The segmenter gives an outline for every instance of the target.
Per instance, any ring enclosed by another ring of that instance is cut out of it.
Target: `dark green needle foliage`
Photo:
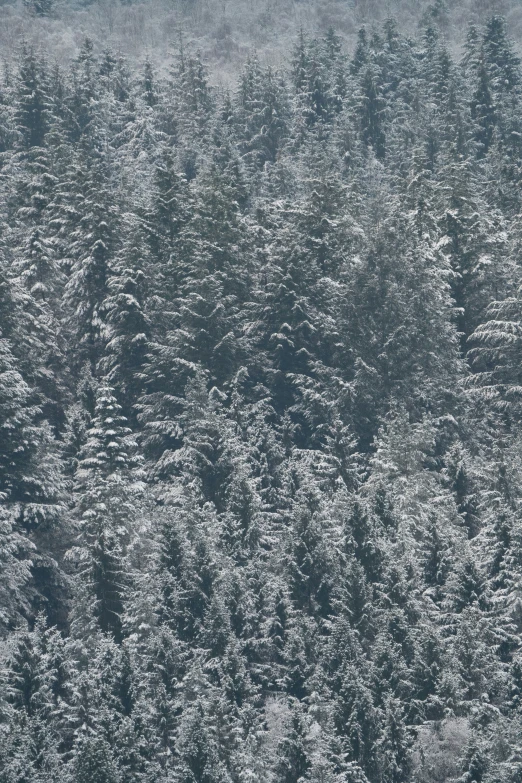
[[[520,15],[512,3],[279,1],[270,5],[210,0],[104,3],[30,0],[1,5],[4,72],[0,73],[0,783],[519,783],[521,779],[522,653],[522,197]],[[177,41],[172,53],[161,50],[165,36]],[[256,37],[256,47],[239,44],[241,35]]]

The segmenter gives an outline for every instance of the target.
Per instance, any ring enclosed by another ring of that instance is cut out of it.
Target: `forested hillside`
[[[520,0],[0,0],[0,52],[2,60],[15,61],[21,39],[45,52],[51,63],[57,61],[63,64],[76,56],[86,37],[92,38],[96,48],[122,52],[131,68],[148,57],[158,75],[163,76],[176,53],[181,36],[185,46],[200,52],[209,72],[209,84],[234,87],[240,69],[249,55],[255,51],[262,64],[278,69],[287,67],[289,53],[300,30],[313,37],[324,36],[332,26],[347,52],[351,54],[356,44],[358,31],[362,25],[377,27],[392,17],[403,35],[416,35],[420,29],[433,26],[442,33],[451,52],[460,52],[469,24],[481,26],[493,15],[502,15],[518,50],[522,42],[522,5]]]
[[[463,30],[462,54],[447,45],[440,17],[428,14],[412,37],[392,19],[360,29],[352,52],[335,29],[297,34],[280,70],[250,54],[229,91],[210,77],[207,60],[182,39],[169,72],[83,39],[71,62],[28,40],[12,41],[0,84],[0,783],[521,783],[522,766],[522,70],[506,19],[498,15]],[[30,22],[51,37],[53,20],[34,5]]]

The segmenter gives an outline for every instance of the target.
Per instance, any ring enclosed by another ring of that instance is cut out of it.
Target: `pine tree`
[[[483,156],[487,154],[492,144],[493,140],[494,131],[496,124],[496,115],[490,85],[488,72],[484,63],[482,62],[479,67],[478,74],[478,84],[471,103],[471,116],[476,126],[475,139],[479,146],[480,151]]]
[[[515,295],[498,302],[492,302],[487,309],[488,320],[479,325],[469,339],[472,346],[470,354],[477,372],[470,382],[476,389],[476,394],[486,400],[491,405],[516,417],[518,408],[518,391],[520,384],[518,375],[519,311],[520,290]]]
[[[129,436],[130,431],[110,388],[103,385],[96,394],[96,405],[92,426],[88,431],[85,445],[81,451],[75,478],[76,512],[80,529],[80,545],[74,554],[79,563],[82,580],[78,610],[75,620],[79,629],[87,621],[87,632],[93,633],[89,627],[89,617],[93,618],[103,632],[112,633],[117,640],[121,639],[121,618],[125,585],[123,566],[124,546],[128,539],[133,510],[130,492],[126,482],[133,460],[132,451],[136,445]]]
[[[305,128],[310,128],[319,123],[328,124],[332,118],[332,101],[330,80],[328,71],[325,66],[320,48],[319,41],[307,39],[301,29],[299,40],[293,54],[292,69],[292,79],[296,94],[295,116],[298,124],[303,123]]]
[[[180,326],[173,336],[177,342],[179,354],[182,358],[207,370],[218,384],[222,384],[237,371],[242,342],[236,338],[240,307],[247,297],[249,271],[248,248],[244,247],[235,178],[213,164],[202,175],[197,188],[197,199],[192,220],[187,226],[184,238],[186,253],[190,259],[179,301]]]
[[[95,84],[96,76],[96,61],[93,42],[90,38],[85,38],[73,66],[72,77],[72,88],[67,94],[65,123],[72,144],[81,141],[87,145],[91,144],[96,132],[98,121],[95,110],[95,100],[97,93]]]
[[[69,240],[68,261],[71,266],[71,272],[65,288],[64,301],[68,311],[70,326],[77,342],[76,371],[85,362],[89,362],[94,373],[103,351],[103,304],[108,295],[108,282],[112,269],[117,243],[117,231],[119,218],[111,191],[107,161],[104,155],[96,155],[78,160],[79,166],[75,173],[75,224]]]
[[[181,233],[190,219],[192,208],[191,195],[184,177],[177,169],[176,161],[170,148],[165,148],[155,166],[153,196],[151,205],[145,216],[144,231],[152,255],[151,266],[153,273],[151,292],[161,301],[161,311],[172,309],[174,299],[179,293],[179,287],[183,281],[186,273],[185,267],[186,252],[181,240]],[[161,312],[163,327],[165,323],[165,313]],[[154,309],[160,310],[157,304]]]
[[[362,71],[355,97],[356,111],[358,116],[361,139],[366,147],[370,148],[377,159],[382,160],[385,155],[386,142],[383,127],[383,113],[385,109],[385,104],[382,95],[382,89],[379,83],[379,73],[375,65],[371,64]]]
[[[124,269],[118,274],[108,279],[107,284],[109,295],[103,304],[104,318],[106,322],[105,347],[105,355],[101,361],[101,365],[105,371],[108,382],[117,390],[125,415],[129,421],[135,423],[136,419],[135,406],[140,396],[142,386],[140,378],[146,359],[150,334],[150,322],[144,311],[146,293],[144,273],[140,270]]]
[[[313,499],[304,496],[298,499],[294,511],[293,532],[289,557],[289,572],[292,596],[298,608],[309,613],[317,613],[325,619],[332,613],[331,601],[335,574],[334,566],[325,546],[326,530],[320,514],[314,508]]]
[[[50,102],[48,93],[47,74],[44,66],[39,62],[33,50],[24,46],[21,53],[21,60],[18,80],[17,101],[15,107],[15,117],[18,132],[21,137],[22,148],[43,147],[50,120]]]
[[[153,108],[158,103],[157,88],[153,66],[148,58],[144,63],[142,80],[141,84],[143,92],[142,93],[142,97],[144,101],[149,108]]]
[[[520,84],[520,60],[514,52],[512,43],[508,37],[506,29],[506,21],[500,16],[494,15],[489,18],[485,27],[483,38],[483,50],[486,63],[496,89],[500,93],[513,90]]]
[[[46,421],[42,418],[37,396],[18,370],[19,363],[6,339],[0,338],[0,427],[3,433],[0,448],[1,477],[0,482],[0,494],[5,502],[14,512],[19,522],[28,529],[35,528],[40,524],[52,526],[60,516],[60,501],[63,487],[56,460],[56,454],[50,429]]]
[[[263,71],[256,57],[248,60],[240,77],[235,107],[228,123],[233,125],[244,160],[255,169],[262,169],[266,163],[274,163],[284,138],[288,132],[289,110],[285,85],[280,74],[269,68]]]

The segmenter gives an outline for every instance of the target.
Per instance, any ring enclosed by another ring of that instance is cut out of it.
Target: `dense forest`
[[[0,6],[0,16],[25,15],[27,31],[44,30],[46,47],[28,38],[11,41],[0,78],[0,783],[521,783],[522,774],[522,67],[506,16],[491,14],[462,28],[461,46],[448,43],[443,2],[421,13],[414,31],[386,16],[359,28],[351,47],[343,31],[298,29],[279,68],[250,52],[230,84],[218,84],[219,56],[209,59],[179,35],[170,63],[123,54],[87,37],[68,58],[51,49],[53,26],[64,23],[50,0],[30,0],[23,8]]]
[[[183,36],[185,46],[199,52],[208,70],[209,84],[234,90],[239,72],[247,58],[255,51],[260,62],[277,70],[287,70],[288,56],[301,30],[311,37],[323,37],[332,27],[349,56],[354,51],[360,26],[379,28],[388,18],[394,18],[402,35],[415,37],[420,30],[433,26],[442,34],[451,53],[458,59],[470,23],[482,27],[492,15],[503,15],[510,35],[519,47],[522,41],[522,5],[520,0],[0,0],[0,58],[15,67],[21,38],[46,54],[51,62],[65,63],[76,57],[86,37],[93,41],[97,53],[107,49],[123,54],[131,69],[149,59],[159,77],[166,77],[179,48],[179,36]]]

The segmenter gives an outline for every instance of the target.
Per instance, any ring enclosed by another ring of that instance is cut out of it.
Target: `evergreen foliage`
[[[440,781],[515,783],[521,779],[520,730],[522,703],[522,353],[520,62],[505,19],[497,14],[470,26],[459,62],[444,37],[453,10],[442,1],[425,7],[418,35],[407,36],[394,19],[361,28],[351,54],[339,30],[313,35],[303,28],[279,71],[251,53],[229,90],[217,86],[202,55],[180,40],[174,64],[167,73],[84,39],[73,62],[56,64],[33,44],[21,43],[0,86],[0,783],[436,783]],[[31,0],[21,11],[37,29],[62,12],[57,2]],[[197,3],[184,3],[184,15],[195,14]]]

